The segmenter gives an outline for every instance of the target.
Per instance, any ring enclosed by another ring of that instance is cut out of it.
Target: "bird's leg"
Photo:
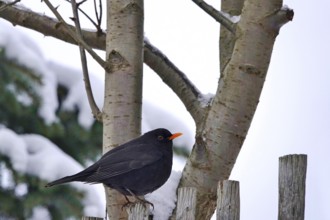
[[[132,203],[125,194],[124,196],[126,200],[127,202],[128,203]]]
[[[132,196],[137,200],[141,202],[145,206],[146,203],[152,206],[153,211],[154,209],[154,205],[150,202],[144,199],[142,199],[135,195],[131,190],[127,189],[126,189],[131,195]]]

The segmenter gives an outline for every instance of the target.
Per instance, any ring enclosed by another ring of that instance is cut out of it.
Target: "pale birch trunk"
[[[105,77],[105,90],[103,116],[103,149],[104,153],[128,140],[140,136],[141,118],[142,90],[143,41],[143,31],[144,9],[143,0],[129,0],[121,1],[107,0],[107,25],[106,48],[106,60],[108,64],[108,68]],[[126,202],[125,198],[119,193],[114,190],[107,188],[106,195],[107,209],[110,219],[122,219],[127,218],[127,214],[122,207]]]
[[[225,66],[223,70],[221,79],[219,81],[218,88],[208,113],[205,118],[204,123],[195,123],[202,125],[197,127],[196,140],[193,150],[185,167],[182,178],[180,183],[180,187],[196,187],[198,191],[197,200],[196,219],[209,219],[214,211],[216,203],[216,190],[217,182],[228,178],[234,165],[246,136],[256,109],[265,79],[269,64],[275,39],[281,26],[289,20],[284,18],[286,15],[281,12],[282,0],[272,0],[268,1],[256,0],[247,0],[244,4],[240,20],[237,25],[234,38],[236,39],[231,56],[226,55],[228,61],[223,62]]]

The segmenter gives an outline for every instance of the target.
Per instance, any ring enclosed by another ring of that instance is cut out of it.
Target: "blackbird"
[[[152,192],[160,187],[166,182],[170,175],[172,167],[172,163],[173,151],[172,147],[173,143],[172,140],[183,133],[178,133],[172,134],[166,129],[160,128],[148,132],[141,136],[117,147],[109,151],[105,154],[95,163],[79,173],[56,180],[47,184],[46,187],[50,187],[56,185],[76,181],[88,183],[102,183],[109,187],[118,191],[124,195],[128,202],[130,202],[126,196],[133,196],[140,200],[137,196],[141,196]]]

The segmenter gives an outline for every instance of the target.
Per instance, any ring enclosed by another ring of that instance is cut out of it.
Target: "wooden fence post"
[[[278,220],[304,220],[305,198],[305,184],[306,180],[307,160],[307,155],[287,155],[279,158],[279,201]]]
[[[194,220],[195,218],[196,200],[197,196],[197,192],[196,188],[190,187],[184,187],[178,189],[178,200],[177,205],[176,220]]]
[[[126,210],[128,214],[128,220],[148,220],[149,216],[148,217],[149,213],[149,205],[144,204],[140,202],[138,202],[133,205],[128,207]]]
[[[239,220],[240,216],[240,204],[239,181],[223,180],[219,181],[218,185],[217,194],[217,208],[216,212],[217,220]]]

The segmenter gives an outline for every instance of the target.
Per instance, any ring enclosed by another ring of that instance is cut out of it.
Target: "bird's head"
[[[160,129],[156,129],[145,134],[150,135],[157,140],[157,142],[163,143],[167,143],[172,142],[172,140],[182,135],[182,133],[175,133],[173,134],[169,131],[167,129],[159,128]]]

